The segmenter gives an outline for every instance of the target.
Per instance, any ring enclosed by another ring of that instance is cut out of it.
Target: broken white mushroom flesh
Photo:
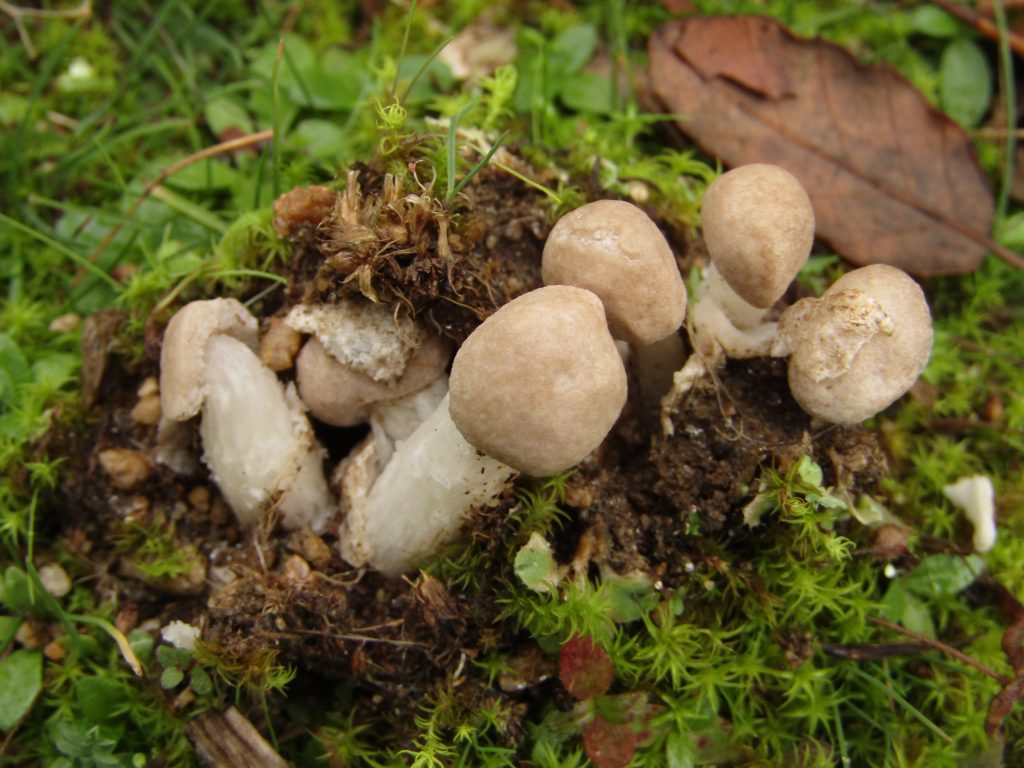
[[[930,311],[922,290],[913,279],[901,270],[887,265],[872,265],[849,272],[834,283],[820,298],[804,298],[785,311],[780,321],[775,353],[781,356],[789,355],[788,377],[791,393],[801,408],[814,417],[836,424],[850,425],[859,423],[883,410],[908,391],[918,378],[929,358],[933,339]]]
[[[708,371],[721,366],[726,358],[745,359],[770,355],[776,334],[776,323],[768,319],[770,308],[780,299],[809,256],[815,231],[813,208],[805,190],[794,176],[776,165],[752,164],[739,167],[719,176],[706,190],[701,209],[702,231],[711,262],[704,271],[686,322],[695,351],[674,377],[672,388],[662,401],[662,426],[667,435],[672,433],[671,412],[685,393]]]
[[[626,400],[626,373],[607,326],[603,305],[591,291],[565,286],[550,286],[522,295],[501,308],[473,332],[456,355],[452,370],[449,397],[398,448],[364,500],[354,495],[340,534],[340,550],[347,561],[397,575],[456,535],[469,508],[493,502],[509,479],[519,472],[545,477],[573,467],[598,446],[613,426]]]
[[[995,544],[997,537],[995,494],[992,482],[987,476],[977,475],[958,479],[955,483],[944,486],[943,493],[956,507],[963,511],[965,516],[974,528],[972,543],[975,551],[981,553],[990,551]]]
[[[315,441],[303,407],[291,385],[287,389],[257,356],[256,319],[235,299],[218,299],[189,303],[172,318],[165,333],[161,357],[160,389],[163,409],[169,424],[184,421],[202,411],[200,430],[204,453],[203,459],[226,500],[244,527],[254,525],[265,510],[274,505],[281,513],[283,525],[292,529],[307,525],[321,531],[335,511],[322,470],[323,452]]]

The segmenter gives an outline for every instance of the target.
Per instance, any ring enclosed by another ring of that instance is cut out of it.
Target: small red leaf
[[[564,687],[577,699],[589,699],[607,692],[614,678],[614,670],[611,660],[605,650],[590,638],[574,636],[562,647],[560,659],[560,679]]]
[[[635,749],[636,737],[629,725],[624,723],[615,723],[597,715],[585,728],[582,736],[585,753],[597,768],[623,768],[630,763]]]

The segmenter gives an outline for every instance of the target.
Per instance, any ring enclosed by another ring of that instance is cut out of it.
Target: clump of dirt
[[[634,409],[626,415],[596,462],[590,461],[576,474],[574,498],[585,498],[584,519],[608,532],[608,561],[620,574],[635,570],[656,574],[668,585],[687,577],[680,569],[681,554],[701,550],[700,533],[711,533],[725,526],[740,526],[742,508],[756,492],[755,481],[764,466],[784,469],[806,454],[823,467],[826,484],[844,491],[870,492],[886,472],[886,457],[874,435],[858,427],[815,426],[789,394],[785,364],[776,358],[729,362],[724,369],[699,381],[672,415],[673,435],[662,434],[653,415]]]
[[[273,658],[324,678],[349,680],[369,695],[371,709],[409,723],[421,699],[462,669],[470,680],[459,689],[477,696],[509,695],[521,704],[529,694],[512,685],[505,694],[483,689],[467,661],[497,650],[519,659],[536,647],[502,619],[492,597],[501,580],[514,579],[508,554],[513,496],[471,516],[466,533],[480,559],[478,586],[455,589],[426,574],[401,580],[353,569],[336,553],[336,520],[322,537],[307,530],[284,535],[271,517],[254,531],[242,531],[200,462],[187,475],[154,462],[159,427],[141,406],[147,379],[158,376],[159,334],[152,323],[146,359],[136,360],[117,353],[115,318],[106,318],[89,365],[90,427],[63,432],[49,448],[70,457],[64,483],[51,508],[52,527],[105,598],[123,605],[118,627],[160,626],[176,618],[202,625],[204,644],[221,659]],[[785,466],[808,452],[826,471],[827,483],[850,489],[871,489],[886,465],[877,441],[862,429],[815,428],[790,397],[780,361],[735,362],[695,386],[674,416],[675,435],[662,435],[657,417],[633,401],[608,440],[572,477],[566,502],[573,516],[553,544],[560,559],[598,559],[622,575],[638,569],[670,586],[688,578],[682,555],[703,553],[706,535],[737,521],[762,466]],[[486,167],[468,185],[455,214],[415,181],[363,167],[349,172],[343,193],[320,186],[290,193],[277,205],[275,226],[294,243],[294,256],[284,270],[290,284],[285,294],[254,301],[253,312],[265,317],[296,301],[332,302],[357,293],[388,304],[459,343],[496,308],[540,284],[540,255],[549,226],[544,196],[495,169]],[[160,533],[166,551],[194,552],[207,575],[197,583],[185,566],[170,578],[146,569],[148,554],[129,544],[141,529]],[[331,470],[364,432],[317,428],[330,452],[326,469]],[[148,468],[132,480],[101,456],[113,448],[120,460],[138,459]],[[196,459],[202,453],[192,424],[183,435]]]

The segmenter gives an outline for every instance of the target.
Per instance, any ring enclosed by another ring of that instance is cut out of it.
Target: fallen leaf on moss
[[[770,18],[737,16],[733,17],[695,17],[669,22],[650,36],[650,76],[656,96],[668,112],[680,115],[679,128],[730,166],[754,162],[776,163],[793,173],[807,189],[816,211],[817,234],[855,264],[888,263],[920,276],[972,272],[994,245],[988,238],[995,210],[989,183],[978,164],[969,137],[956,123],[930,105],[910,83],[888,65],[864,66],[840,46],[821,40],[799,38]]]

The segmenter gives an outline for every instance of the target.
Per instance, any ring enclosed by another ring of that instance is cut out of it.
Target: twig
[[[91,15],[91,0],[85,0],[77,8],[61,10],[53,10],[29,8],[14,5],[4,0],[0,0],[0,11],[10,17],[14,23],[22,43],[31,59],[35,59],[37,54],[23,21],[23,17],[43,19],[65,19],[86,18]]]
[[[938,7],[976,29],[982,35],[997,42],[1000,38],[1000,34],[996,23],[988,17],[973,10],[950,0],[927,0],[932,4]],[[1011,49],[1019,56],[1024,57],[1024,37],[1012,31],[1007,31],[1006,38]]]
[[[874,623],[893,631],[906,636],[918,642],[940,651],[972,667],[1005,686],[1012,680],[998,673],[972,657],[941,641],[931,638],[875,616],[868,616],[868,619]]]
[[[122,220],[116,223],[89,256],[89,262],[95,263],[112,242],[127,221],[133,217],[143,202],[168,178],[184,168],[211,157],[230,153],[272,139],[274,134],[273,129],[225,141],[199,151],[167,167],[154,179],[147,183],[143,191],[127,210]]]

